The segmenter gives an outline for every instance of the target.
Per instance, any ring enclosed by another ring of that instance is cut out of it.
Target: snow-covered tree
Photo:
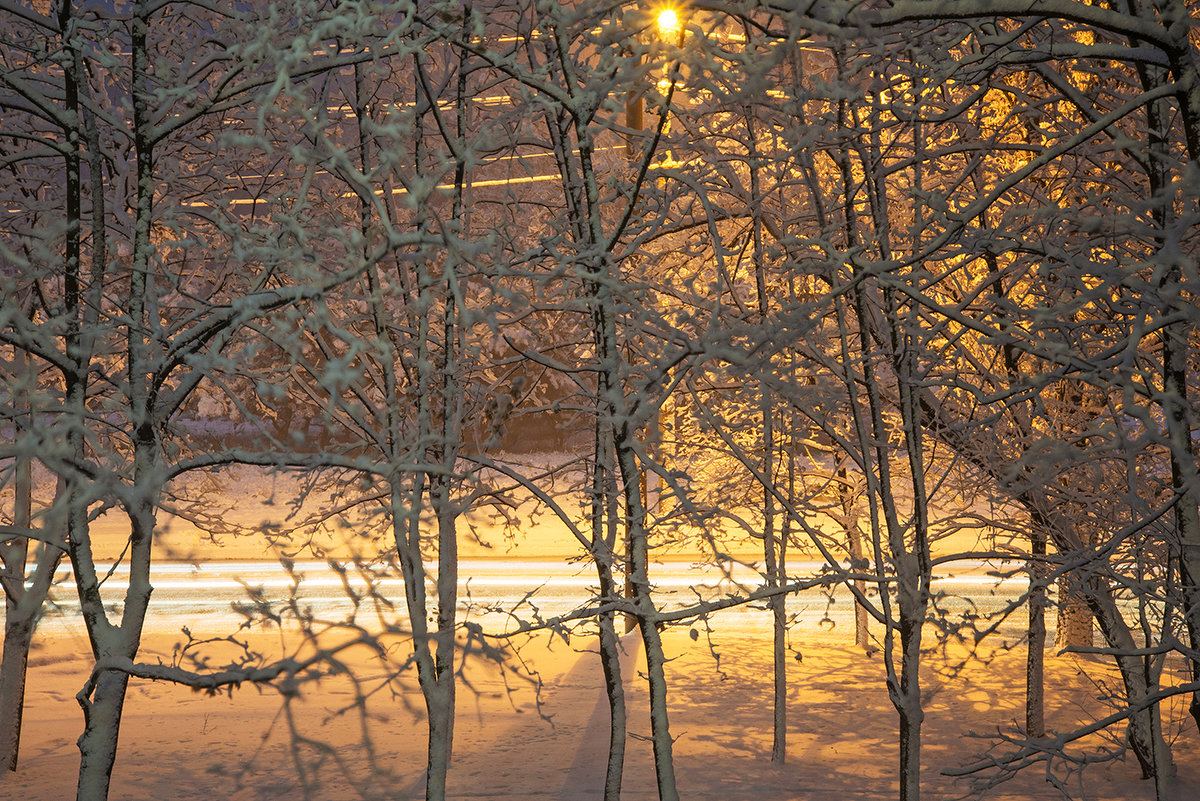
[[[255,115],[268,107],[290,44],[295,75],[354,61],[322,45],[316,50],[252,12],[211,11],[186,4],[60,4],[51,9],[22,7],[9,12],[21,25],[6,30],[4,76],[6,163],[17,176],[5,198],[14,212],[5,216],[3,341],[21,360],[26,353],[46,379],[23,385],[36,421],[10,452],[19,461],[32,451],[59,483],[40,536],[69,556],[95,665],[79,698],[84,715],[78,795],[88,799],[106,798],[116,752],[125,692],[136,665],[143,625],[150,610],[152,549],[164,487],[185,472],[222,463],[224,458],[193,451],[177,412],[224,361],[223,353],[248,325],[347,281],[353,270],[293,271],[292,265],[319,263],[322,254],[307,237],[281,223],[302,218],[307,199],[291,191],[253,200],[270,209],[270,229],[242,216],[232,180],[256,174],[248,159],[239,160],[234,129],[251,130]],[[119,598],[106,591],[88,521],[108,510],[128,521],[129,537],[120,557],[129,566],[128,590]],[[204,681],[182,672],[171,676],[182,681]]]

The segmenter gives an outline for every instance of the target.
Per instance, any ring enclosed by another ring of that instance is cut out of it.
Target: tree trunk
[[[1184,596],[1184,617],[1190,646],[1193,651],[1200,652],[1200,544],[1183,543],[1184,552],[1181,557],[1180,581]],[[1196,724],[1200,728],[1200,689],[1192,693],[1189,703],[1189,711]],[[1190,659],[1192,680],[1200,683],[1200,659]]]
[[[600,656],[605,679],[606,694],[610,709],[610,729],[609,748],[604,787],[604,801],[620,801],[627,730],[627,716],[623,680],[620,662],[620,640],[616,633],[615,614],[610,612],[598,616]],[[602,597],[617,597],[618,589],[611,572],[611,557],[606,561],[596,560]]]
[[[597,414],[594,429],[590,516],[592,540],[590,546],[591,556],[597,572],[601,597],[606,599],[629,598],[632,594],[629,544],[625,543],[626,577],[625,586],[619,585],[613,573],[618,526],[616,490],[611,454],[612,425]],[[610,712],[610,731],[608,759],[605,776],[604,801],[620,801],[627,733],[627,712],[620,658],[620,640],[617,630],[618,616],[625,633],[629,632],[636,623],[636,615],[608,612],[598,616],[600,654]],[[597,409],[602,408],[603,400],[599,394],[596,400]]]
[[[1193,650],[1200,650],[1200,474],[1197,469],[1196,442],[1193,434],[1192,407],[1189,397],[1188,373],[1195,327],[1185,323],[1177,323],[1166,327],[1163,338],[1163,381],[1168,400],[1164,402],[1164,415],[1168,422],[1172,486],[1177,498],[1174,510],[1174,519],[1180,554],[1180,586],[1183,614],[1190,644]],[[1200,689],[1191,694],[1189,712],[1200,727]],[[1193,680],[1200,682],[1200,659],[1193,657],[1190,661]],[[1178,286],[1183,280],[1176,266],[1167,276]],[[1163,308],[1163,316],[1171,314],[1171,308]]]
[[[39,609],[45,593],[36,596],[37,587],[27,591],[25,584],[30,538],[20,536],[0,545],[0,562],[6,611],[3,653],[0,659],[0,770],[17,770],[28,660],[36,609],[28,608],[35,600]],[[16,529],[32,529],[32,473],[30,459],[19,455],[15,468],[13,524]],[[20,351],[15,360],[18,368],[14,377],[17,399],[15,439],[19,439],[23,430],[28,430],[30,366],[27,352]],[[45,559],[50,557],[48,549],[39,549]]]
[[[28,588],[23,588],[19,603],[13,604],[10,596],[6,603],[7,611],[2,661],[0,661],[0,752],[6,760],[4,766],[9,770],[17,769],[28,661],[33,636],[35,632],[37,615],[43,606],[64,552],[54,544],[47,542],[37,550],[37,564]],[[42,531],[58,531],[58,526],[48,525]],[[60,481],[58,497],[62,497],[64,483]],[[23,576],[25,571],[23,566],[18,574]]]
[[[919,674],[920,656],[920,628],[923,621],[911,621],[902,617],[900,627],[902,661],[899,693],[893,693],[893,701],[899,714],[899,745],[900,801],[918,801],[920,794],[921,744],[921,729],[924,715],[921,702]]]
[[[1040,559],[1046,552],[1046,540],[1044,535],[1035,532],[1031,539],[1030,588],[1028,611],[1026,677],[1026,733],[1029,737],[1040,738],[1045,735],[1044,708],[1044,666],[1046,633],[1045,620],[1045,590],[1039,580],[1045,569]]]
[[[639,473],[630,428],[628,412],[613,419],[623,419],[615,449],[624,487],[634,595],[633,602],[637,608],[637,616],[647,660],[647,676],[650,706],[651,736],[660,801],[679,801],[673,758],[673,743],[670,733],[667,701],[668,691],[664,668],[666,661],[658,628],[657,612],[651,592],[648,568],[648,544],[645,523],[645,509],[641,507],[637,478]],[[614,331],[604,324],[608,342],[615,341]],[[608,314],[601,314],[602,323],[612,319]],[[610,384],[616,385],[615,376],[610,376]]]
[[[857,522],[850,519],[851,503],[847,494],[844,506],[847,522],[846,529],[848,536],[852,571],[863,572],[868,568],[869,562],[865,557],[863,543],[863,533]],[[869,652],[874,650],[870,643],[868,610],[855,596],[855,645]],[[862,579],[855,579],[854,584],[859,593],[865,596],[867,589],[866,581]]]
[[[1197,459],[1197,442],[1193,433],[1196,420],[1187,378],[1193,355],[1192,343],[1196,332],[1194,318],[1187,314],[1185,320],[1170,326],[1164,339],[1164,384],[1175,401],[1168,416],[1172,423],[1172,463],[1173,485],[1180,497],[1176,507],[1176,523],[1181,541],[1181,579],[1184,598],[1184,610],[1190,645],[1194,651],[1200,651],[1200,470]],[[1192,170],[1200,163],[1200,59],[1191,38],[1191,25],[1171,25],[1176,44],[1170,53],[1173,74],[1180,85],[1188,87],[1181,97],[1181,116]],[[1191,16],[1186,3],[1172,2],[1172,12],[1177,20],[1186,20]],[[1196,723],[1200,727],[1200,690],[1191,696],[1190,711]],[[1200,659],[1192,658],[1193,681],[1200,681]],[[1182,290],[1183,284],[1177,263],[1171,270],[1171,277]],[[1188,209],[1194,213],[1198,204],[1192,195]]]
[[[430,788],[437,790],[436,794],[427,791],[428,798],[441,800],[445,797],[447,773],[452,759],[456,700],[456,679],[454,665],[457,646],[455,641],[457,610],[458,560],[455,515],[450,507],[448,481],[442,476],[432,483],[434,499],[439,519],[438,588],[438,622],[434,660],[434,682],[436,691],[432,696],[436,703],[429,708],[429,766]]]
[[[461,413],[458,386],[456,285],[453,265],[447,264],[445,271],[447,287],[443,316],[443,351],[441,369],[441,471],[431,482],[431,496],[438,523],[438,572],[437,583],[438,601],[435,669],[443,718],[439,727],[438,757],[443,783],[452,757],[456,700],[456,680],[455,671],[459,556],[457,534],[457,516],[451,483],[457,460]]]
[[[631,536],[634,592],[634,602],[638,609],[638,620],[647,661],[647,677],[649,693],[652,742],[660,801],[678,801],[673,755],[673,743],[670,733],[667,701],[668,691],[664,668],[666,661],[658,628],[657,613],[650,590],[646,533],[642,525],[642,510],[636,508],[636,499],[630,517],[633,531]],[[636,493],[636,484],[630,481],[633,475],[634,456],[627,448],[620,448],[618,452],[627,489],[626,493],[627,503]]]
[[[0,662],[0,758],[4,759],[3,768],[13,772],[17,769],[28,661],[33,631],[32,617],[20,606],[9,601],[7,607],[2,662]]]
[[[651,613],[640,617],[640,627],[644,646],[646,650],[648,680],[650,700],[651,733],[656,775],[660,801],[679,801],[673,759],[673,741],[670,734],[667,703],[668,691],[664,668],[666,661],[656,621],[652,617],[652,602],[648,595],[643,594],[637,599],[644,612]]]
[[[77,801],[104,801],[108,798],[111,775],[116,759],[123,705],[128,682],[128,674],[116,671],[102,671],[96,679],[89,696],[82,693],[78,696],[79,702],[84,711],[85,723],[84,731],[77,742],[81,757],[77,790]]]
[[[428,723],[428,731],[426,801],[443,801],[446,797],[448,771],[451,757],[453,729],[453,714],[452,697],[446,690],[454,684],[450,682],[434,681],[427,681],[424,693],[426,703]]]
[[[764,378],[758,383],[762,459],[760,470],[764,480],[762,501],[764,562],[768,586],[777,588],[786,581],[782,563],[783,545],[777,541],[775,498],[775,415],[770,383]],[[750,181],[750,204],[753,217],[752,232],[754,265],[759,324],[767,331],[769,326],[771,299],[768,287],[767,260],[763,241],[762,198],[759,164],[760,158],[754,117],[747,108],[744,115],[747,131],[747,162]],[[769,602],[773,623],[773,702],[771,763],[782,764],[786,761],[787,721],[786,627],[785,596],[772,595]]]
[[[771,762],[775,764],[784,764],[786,760],[787,740],[787,667],[786,648],[787,634],[785,596],[778,594],[771,597],[769,603],[773,619],[773,739],[771,757]]]
[[[768,605],[772,615],[773,691],[772,736],[771,763],[782,764],[786,761],[787,739],[787,678],[786,641],[787,637],[786,598],[781,593],[770,596]],[[778,588],[785,581],[781,550],[775,535],[773,486],[766,486],[764,490],[764,532],[763,536],[766,576],[768,586]],[[763,414],[763,426],[764,438],[767,444],[763,475],[770,479],[772,466],[769,455],[772,451],[773,439],[770,412],[764,407]],[[766,389],[762,387],[764,406]]]
[[[72,560],[80,602],[95,656],[98,661],[113,655],[132,660],[136,659],[152,590],[149,580],[151,542],[155,521],[150,498],[153,493],[147,484],[154,477],[156,468],[146,440],[148,426],[143,426],[134,441],[135,483],[141,497],[130,503],[129,584],[125,594],[120,625],[115,627],[106,617],[86,529],[86,512],[78,504],[71,509],[74,519],[71,530],[81,534],[69,537]],[[116,757],[123,706],[129,681],[129,675],[120,671],[100,670],[94,681],[76,696],[84,712],[85,728],[78,742],[81,758],[77,789],[78,801],[106,801],[109,784]]]
[[[150,583],[151,544],[155,526],[155,500],[161,488],[162,470],[150,379],[150,347],[147,341],[156,325],[148,311],[154,248],[151,236],[155,190],[150,79],[147,39],[151,10],[146,3],[136,3],[130,21],[130,50],[132,115],[131,129],[137,181],[132,264],[127,300],[128,318],[124,324],[127,366],[126,411],[131,429],[133,476],[125,506],[130,524],[128,553],[129,577],[120,624],[113,625],[105,610],[89,534],[84,497],[77,487],[67,487],[67,540],[80,603],[96,660],[114,655],[135,660],[152,590]],[[85,729],[78,742],[81,757],[77,787],[77,801],[106,801],[116,757],[122,713],[129,677],[123,672],[102,670],[77,697],[84,713]],[[80,423],[86,419],[84,403],[87,369],[81,355],[67,386],[68,404]],[[83,453],[83,441],[73,442],[74,453]],[[66,71],[70,84],[79,78]],[[75,188],[68,196],[78,195],[78,175]],[[69,216],[78,217],[78,208],[70,210]]]
[[[1155,688],[1146,673],[1146,665],[1141,657],[1131,655],[1139,649],[1116,603],[1099,577],[1089,582],[1087,599],[1095,615],[1096,620],[1107,642],[1116,652],[1115,659],[1121,674],[1128,704],[1132,707],[1143,706]],[[1169,788],[1174,771],[1169,747],[1164,738],[1157,702],[1132,713],[1129,719],[1129,738],[1145,778],[1155,778],[1156,800],[1166,801],[1169,795]]]
[[[1094,643],[1094,627],[1092,613],[1086,593],[1080,587],[1081,578],[1078,572],[1073,572],[1059,580],[1059,599],[1056,644],[1059,648],[1078,647],[1092,647]]]

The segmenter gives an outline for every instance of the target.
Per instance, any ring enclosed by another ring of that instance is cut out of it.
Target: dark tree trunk
[[[0,758],[4,759],[3,768],[12,771],[17,770],[28,662],[33,631],[32,618],[25,610],[10,601],[7,607],[2,662],[0,666]]]
[[[0,545],[0,563],[3,573],[0,577],[6,610],[3,654],[0,658],[0,758],[2,769],[17,770],[28,661],[33,632],[33,623],[37,610],[29,607],[35,601],[39,608],[44,596],[37,586],[27,590],[25,584],[30,538],[16,537]],[[32,473],[30,460],[23,456],[18,458],[14,472],[14,505],[13,524],[16,529],[32,529]],[[15,360],[18,367],[15,377],[17,400],[16,416],[17,436],[29,428],[29,383],[31,379],[28,355],[22,351]],[[43,558],[48,558],[49,550],[43,550]]]
[[[598,618],[600,654],[605,681],[605,686],[610,712],[610,736],[603,797],[605,801],[620,801],[627,730],[627,716],[623,680],[620,662],[620,640],[616,632],[614,613],[606,613]],[[610,570],[602,570],[600,581],[602,593],[615,593],[617,589]]]
[[[921,732],[924,715],[920,695],[919,669],[920,661],[920,628],[924,621],[910,621],[902,617],[900,627],[902,662],[899,692],[893,691],[893,700],[899,715],[899,747],[900,801],[916,801],[920,798]]]
[[[851,510],[848,498],[844,505],[847,522],[846,529],[848,537],[852,571],[863,573],[870,564],[865,557],[863,542],[863,533],[857,522],[850,519]],[[869,652],[874,650],[870,643],[869,626],[869,611],[856,596],[855,601],[855,645]],[[861,595],[865,596],[868,584],[862,579],[855,579],[854,585]]]
[[[1046,590],[1039,582],[1045,568],[1041,560],[1046,555],[1046,541],[1045,536],[1035,532],[1031,537],[1030,588],[1028,611],[1026,677],[1026,697],[1025,722],[1027,736],[1038,738],[1045,736],[1044,701],[1044,666],[1046,633],[1045,618]]]

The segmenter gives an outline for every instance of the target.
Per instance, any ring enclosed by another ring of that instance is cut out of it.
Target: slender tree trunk
[[[1200,530],[1196,533],[1188,535],[1181,547],[1181,559],[1180,581],[1184,597],[1184,619],[1190,647],[1193,651],[1200,652]],[[1189,711],[1197,726],[1200,727],[1200,690],[1192,693],[1189,703]],[[1192,658],[1190,662],[1193,681],[1200,682],[1200,659]]]
[[[919,396],[919,366],[912,339],[919,326],[901,319],[897,303],[886,287],[864,279],[847,296],[857,322],[857,354],[851,348],[852,333],[840,304],[837,308],[842,358],[846,365],[845,383],[861,453],[861,463],[866,480],[875,571],[880,575],[879,590],[885,621],[883,647],[889,697],[899,717],[899,780],[901,801],[919,801],[920,791],[922,705],[920,689],[921,636],[927,610],[931,570],[928,543],[928,523]],[[886,421],[877,365],[881,348],[895,377],[903,432],[903,446],[908,457],[912,492],[912,514],[901,514],[894,489],[891,445],[893,431]],[[850,156],[843,153],[836,158],[840,174],[846,243],[850,249],[859,246],[854,200],[855,182]],[[878,234],[876,243],[882,259],[890,258],[888,210],[882,176],[865,166],[871,176],[869,199]],[[838,103],[838,130],[860,127],[860,121],[843,100]],[[885,579],[885,557],[894,572],[894,584]],[[914,149],[921,149],[919,126],[914,126]],[[845,66],[841,53],[836,53],[839,78]],[[859,389],[866,395],[865,409],[860,408]],[[896,669],[896,638],[899,642],[899,676]],[[861,375],[854,376],[850,365],[861,365]],[[920,232],[919,220],[913,223],[913,232]],[[895,592],[895,605],[889,600],[889,591]],[[920,236],[913,236],[914,249]]]
[[[894,360],[898,382],[905,446],[909,458],[913,503],[911,519],[912,532],[911,545],[894,536],[891,549],[897,564],[899,623],[902,651],[902,666],[899,697],[901,762],[900,767],[901,801],[916,801],[920,798],[921,731],[924,715],[921,696],[920,677],[922,629],[928,612],[929,586],[932,573],[928,536],[928,503],[926,497],[923,440],[923,430],[920,425],[916,388],[920,379],[913,344],[910,340],[913,322],[909,320],[909,331],[897,332],[899,343]],[[899,327],[900,321],[895,319],[894,326]]]
[[[1191,414],[1192,404],[1189,399],[1188,370],[1195,327],[1185,321],[1166,326],[1163,338],[1163,382],[1167,399],[1164,411],[1168,420],[1172,485],[1177,499],[1174,510],[1174,519],[1180,554],[1180,584],[1184,620],[1192,650],[1200,651],[1200,479]],[[1190,695],[1189,712],[1200,727],[1200,689]],[[1200,682],[1200,658],[1192,658],[1190,662],[1193,680]],[[1175,287],[1181,287],[1182,278],[1177,267],[1170,272],[1169,277]],[[1182,305],[1185,301],[1181,296],[1175,303]],[[1165,308],[1162,313],[1170,315],[1170,308]]]
[[[787,742],[787,663],[786,650],[787,643],[786,598],[781,593],[771,596],[769,603],[773,621],[773,735],[771,757],[771,763],[784,764],[786,760]]]
[[[1045,557],[1047,549],[1047,533],[1035,525],[1031,530],[1029,570],[1030,587],[1028,607],[1025,714],[1027,736],[1038,738],[1045,736],[1044,709],[1044,669],[1046,633],[1045,616],[1047,602],[1045,588],[1041,582],[1046,572]],[[1021,366],[1022,355],[1010,341],[1000,344],[1008,386],[1020,385],[1023,381]],[[1024,404],[1015,404],[1007,410],[1022,439],[1032,441],[1036,433],[1029,411]],[[1003,299],[1007,296],[997,256],[989,253],[984,256],[989,272],[993,277],[990,285],[998,309],[1003,309]],[[985,229],[990,229],[989,215],[986,210],[980,213],[979,221]],[[1007,316],[1000,312],[1000,330],[1008,330]],[[1031,141],[1037,137],[1037,130],[1030,130]],[[1084,612],[1090,626],[1090,615],[1084,606]]]
[[[1196,328],[1190,312],[1196,301],[1194,285],[1189,287],[1166,231],[1178,221],[1170,199],[1175,193],[1173,181],[1184,187],[1182,198],[1184,216],[1193,215],[1200,209],[1195,193],[1195,180],[1185,167],[1174,179],[1162,155],[1169,152],[1170,128],[1177,113],[1183,128],[1191,172],[1200,164],[1200,77],[1196,48],[1187,22],[1193,20],[1194,12],[1185,1],[1154,2],[1154,14],[1164,25],[1173,45],[1167,49],[1170,69],[1137,63],[1138,76],[1145,90],[1166,84],[1172,76],[1183,88],[1176,97],[1177,111],[1163,99],[1145,105],[1148,164],[1146,170],[1151,198],[1163,198],[1151,209],[1156,228],[1155,254],[1164,270],[1158,286],[1160,312],[1167,321],[1161,332],[1162,413],[1166,423],[1173,489],[1176,496],[1174,520],[1180,556],[1180,587],[1185,624],[1193,650],[1200,646],[1200,511],[1200,469],[1194,432],[1195,416],[1189,390],[1188,374]],[[1200,727],[1200,689],[1191,694],[1189,710]],[[1200,659],[1191,659],[1193,679],[1200,680]],[[1130,0],[1125,5],[1131,16],[1139,16],[1139,7]]]
[[[401,526],[395,534],[400,555],[419,683],[426,706],[428,731],[425,798],[429,801],[444,801],[450,754],[451,725],[447,718],[449,698],[445,690],[445,680],[439,676],[439,663],[435,654],[438,632],[430,632],[427,617],[429,610],[422,553],[421,513],[430,481],[427,470],[419,469],[413,473],[412,486],[407,498],[399,496],[403,478],[398,474],[391,476],[393,524]],[[436,386],[431,353],[428,315],[422,313],[419,318],[417,364],[418,368],[418,390],[416,459],[420,465],[427,460],[426,444],[432,441],[435,429],[432,396]],[[428,273],[422,270],[420,296],[423,309],[432,308],[433,283]],[[439,575],[438,589],[440,594],[441,584]]]
[[[1133,655],[1139,648],[1115,601],[1100,578],[1094,578],[1089,584],[1087,598],[1106,642],[1114,649],[1128,703],[1132,707],[1144,707],[1131,714],[1129,722],[1130,741],[1142,769],[1144,778],[1154,777],[1158,801],[1167,801],[1174,771],[1170,749],[1163,734],[1157,703],[1146,706],[1146,701],[1155,688],[1146,671],[1146,664],[1141,657]]]
[[[643,614],[640,618],[640,628],[647,659],[647,677],[650,700],[651,736],[655,765],[655,771],[660,801],[679,801],[673,758],[673,741],[670,735],[668,709],[668,688],[664,669],[666,661],[654,613],[653,602],[645,588],[638,586],[639,595],[636,601]]]
[[[668,689],[665,674],[666,661],[658,628],[658,617],[649,582],[647,532],[645,528],[645,510],[641,506],[637,480],[638,471],[628,415],[613,418],[622,419],[615,450],[621,472],[630,538],[631,573],[637,617],[647,661],[647,678],[650,704],[651,736],[660,801],[678,801],[667,701]],[[615,334],[611,327],[605,326],[606,334]],[[611,320],[608,314],[601,314],[602,320]],[[615,337],[606,337],[606,341],[615,341]]]
[[[137,180],[135,227],[128,299],[127,348],[128,410],[133,452],[133,483],[125,504],[130,524],[129,577],[120,624],[115,627],[108,621],[100,594],[88,536],[86,516],[75,490],[70,495],[68,542],[80,600],[96,659],[112,656],[136,659],[152,590],[150,583],[151,547],[155,525],[155,501],[161,489],[161,466],[150,379],[149,339],[156,322],[148,311],[148,297],[152,294],[153,278],[151,228],[154,188],[153,143],[149,136],[152,112],[147,39],[151,7],[141,2],[134,7],[131,23],[132,128]],[[85,730],[79,741],[81,760],[77,792],[79,801],[105,801],[116,756],[122,711],[128,684],[128,675],[104,669],[88,689],[77,696],[85,717]]]
[[[402,491],[403,475],[398,469],[389,479],[392,489],[391,505],[395,537],[401,561],[419,683],[425,702],[428,720],[426,801],[443,801],[446,796],[448,774],[452,753],[455,700],[455,671],[458,562],[457,549],[456,514],[450,492],[448,465],[455,461],[458,424],[455,385],[455,305],[448,296],[442,314],[443,356],[440,364],[435,364],[427,312],[419,314],[417,347],[418,385],[416,460],[420,465],[435,457],[438,461],[436,476],[424,468],[412,472],[412,486],[408,494]],[[427,492],[437,521],[438,568],[436,588],[438,602],[435,631],[430,632],[426,616],[430,613],[422,554],[421,514]],[[434,307],[435,280],[423,269],[420,276],[420,301],[423,311]],[[439,444],[431,451],[427,446],[435,441]],[[435,424],[440,411],[442,425]]]
[[[639,472],[635,448],[636,436],[632,429],[633,423],[626,409],[616,406],[616,400],[610,391],[609,412],[612,420],[619,421],[616,431],[615,453],[623,485],[634,603],[647,661],[647,678],[650,704],[651,736],[660,801],[679,801],[677,789],[667,703],[668,691],[664,668],[666,661],[658,628],[658,612],[654,604],[649,580],[646,511],[641,504],[638,480]],[[596,308],[597,332],[600,338],[599,354],[606,373],[606,384],[611,387],[620,387],[617,359],[615,316],[611,307],[612,295],[602,290]]]
[[[440,444],[442,459],[440,474],[431,480],[431,497],[438,522],[438,573],[437,580],[438,602],[435,671],[440,719],[435,720],[431,714],[431,746],[437,745],[436,763],[444,793],[446,775],[452,758],[456,699],[456,678],[455,674],[458,570],[457,514],[451,494],[451,479],[456,461],[460,414],[457,386],[457,367],[456,287],[448,286],[443,315],[443,358],[441,367],[442,383],[440,388],[442,417],[442,435]],[[453,267],[447,264],[446,271],[448,284],[454,281]],[[435,755],[431,753],[431,770]]]
[[[597,375],[596,416],[594,430],[590,519],[591,525],[591,555],[597,571],[602,598],[632,598],[632,573],[628,561],[631,555],[628,537],[625,541],[625,581],[623,586],[614,578],[613,569],[619,524],[618,502],[612,454],[613,435],[611,422],[601,411],[605,406],[607,376],[602,372]],[[605,801],[620,801],[627,733],[627,712],[620,658],[620,638],[617,632],[618,618],[625,633],[629,633],[636,625],[637,615],[606,613],[599,616],[600,654],[610,712],[610,738],[604,790]]]
[[[433,659],[433,670],[429,709],[429,788],[426,797],[432,801],[445,798],[447,777],[453,754],[454,723],[456,692],[456,679],[455,675],[458,563],[455,515],[449,507],[448,483],[445,477],[440,476],[431,481],[431,494],[438,517],[438,558],[437,591],[438,595],[437,628],[434,638],[436,643]]]
[[[627,715],[621,664],[620,640],[616,632],[615,615],[610,612],[598,616],[600,656],[605,679],[606,694],[610,710],[610,732],[608,756],[605,775],[604,801],[620,801],[627,730]],[[595,557],[602,597],[618,597],[619,589],[611,570],[611,552],[606,556]]]
[[[899,693],[893,693],[893,702],[899,714],[900,786],[900,801],[916,801],[920,798],[921,732],[924,715],[920,694],[920,683],[919,679],[921,628],[924,619],[912,620],[903,611],[899,628],[902,653],[902,660]]]
[[[31,542],[28,537],[16,537],[0,545],[0,562],[6,611],[3,653],[0,659],[0,757],[2,768],[13,772],[17,769],[28,661],[36,610],[30,608],[30,602],[45,600],[32,594],[37,590],[26,590],[25,585],[28,555]],[[13,524],[16,529],[32,530],[32,479],[31,460],[23,455],[18,457],[15,468]],[[23,430],[28,430],[31,411],[29,400],[31,379],[28,354],[21,350],[16,357],[17,370],[15,380],[17,394],[16,435],[18,441]],[[50,553],[44,548],[39,550],[46,558]]]
[[[625,104],[625,125],[631,132],[626,139],[625,155],[627,163],[632,167],[637,167],[643,157],[641,138],[638,132],[643,131],[644,119],[644,95],[646,87],[640,81],[627,90]],[[635,599],[634,561],[633,552],[634,548],[632,527],[627,524],[624,551],[626,557],[624,594],[627,599]],[[628,613],[624,618],[624,633],[631,633],[638,626],[638,617]],[[614,391],[618,384],[606,382],[602,385],[609,391]],[[615,350],[611,353],[605,353],[602,359],[617,358]],[[639,473],[638,483],[639,487],[644,487],[645,477]],[[641,64],[640,54],[635,57],[635,63]],[[607,341],[602,333],[600,341]],[[643,502],[646,494],[642,494]]]
[[[155,524],[150,498],[153,488],[146,483],[154,480],[155,465],[145,442],[135,438],[135,494],[143,496],[133,502],[130,509],[129,586],[126,592],[120,626],[114,626],[102,618],[104,611],[95,581],[80,584],[80,598],[97,659],[114,656],[132,660],[136,659],[152,590],[149,580],[151,538]],[[76,696],[84,712],[85,728],[78,742],[81,758],[76,801],[104,801],[108,798],[109,783],[116,758],[123,707],[129,680],[128,675],[120,671],[101,670],[89,687]]]
[[[1046,633],[1045,618],[1045,588],[1039,583],[1044,571],[1043,559],[1046,553],[1046,540],[1044,534],[1035,531],[1031,537],[1031,558],[1029,570],[1031,584],[1028,605],[1025,724],[1028,737],[1040,738],[1045,735],[1044,704],[1044,666]]]
[[[774,475],[775,433],[775,417],[769,383],[764,377],[758,384],[762,461],[760,470],[766,481],[762,497],[764,565],[768,587],[779,587],[785,580],[780,557],[781,548],[777,543]],[[773,703],[771,763],[782,764],[786,761],[787,742],[786,599],[782,594],[771,595],[768,605],[772,614],[773,648]],[[759,324],[767,331],[770,308],[767,269],[762,233],[762,200],[760,186],[757,134],[753,116],[747,111],[744,116],[747,128],[753,253]]]
[[[427,715],[426,779],[425,798],[429,801],[443,801],[446,793],[446,781],[450,755],[447,736],[451,733],[446,721],[446,699],[443,685],[438,680],[438,666],[435,659],[433,641],[427,620],[428,603],[421,549],[420,511],[425,489],[424,475],[418,471],[413,477],[413,485],[407,492],[403,487],[403,478],[398,472],[389,477],[393,532],[404,581],[406,605],[412,630],[413,654]]]
[[[29,587],[25,589],[19,604],[8,606],[2,662],[0,668],[0,748],[8,761],[5,766],[10,770],[16,770],[18,760],[28,662],[36,618],[43,606],[64,553],[55,543],[46,542],[37,549],[37,562]],[[58,527],[50,525],[43,528],[48,533],[59,531]]]
[[[0,664],[0,758],[4,759],[3,768],[14,772],[17,768],[23,713],[23,706],[29,655],[33,631],[32,618],[21,605],[10,603],[7,607],[2,660]]]
[[[845,528],[848,537],[852,571],[863,572],[868,568],[869,563],[865,556],[862,530],[854,516],[853,504],[848,487],[843,487],[843,514],[846,521]],[[855,645],[868,651],[873,650],[870,642],[868,609],[855,597]],[[865,579],[855,579],[854,585],[862,595],[865,595],[867,588]],[[846,472],[843,468],[839,473],[841,478],[846,478]]]

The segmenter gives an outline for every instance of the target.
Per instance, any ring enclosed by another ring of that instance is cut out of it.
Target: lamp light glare
[[[679,22],[678,17],[674,9],[668,8],[660,12],[657,19],[658,28],[665,33],[673,33],[679,31]]]

